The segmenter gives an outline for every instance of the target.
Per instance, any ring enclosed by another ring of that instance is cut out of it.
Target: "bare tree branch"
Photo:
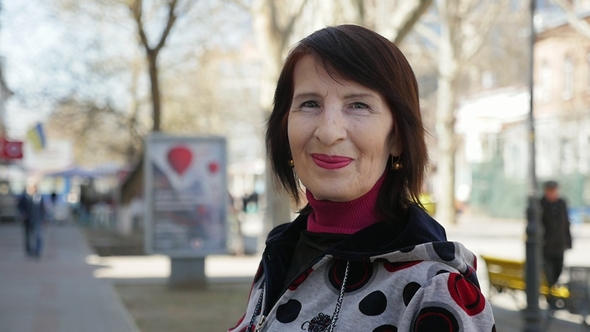
[[[177,16],[175,12],[175,9],[177,4],[177,0],[171,0],[168,4],[169,11],[167,23],[159,42],[153,50],[156,55],[164,45],[169,34],[177,18]]]
[[[306,4],[308,0],[302,0],[298,9],[293,15],[289,16],[289,20],[285,25],[281,27],[278,21],[278,17],[277,4],[275,0],[267,0],[266,2],[270,9],[270,21],[271,33],[274,37],[276,42],[280,45],[280,49],[283,50],[288,42],[288,37],[292,34],[295,24],[301,15]]]
[[[142,11],[143,0],[136,0],[129,6],[133,14],[134,19],[137,25],[138,31],[140,38],[141,42],[145,48],[147,53],[153,53],[155,57],[165,44],[171,30],[177,18],[175,11],[177,4],[177,0],[171,0],[168,4],[168,18],[163,32],[156,46],[152,48],[149,44],[147,36],[144,29],[142,18],[143,10]]]
[[[473,58],[482,47],[488,36],[488,34],[502,7],[508,4],[508,1],[504,0],[494,6],[492,11],[485,15],[484,14],[483,20],[479,20],[477,24],[473,24],[470,26],[466,26],[462,21],[461,28],[463,32],[463,42],[461,46],[460,59],[461,63],[467,63]],[[474,27],[480,27],[477,29]]]
[[[565,0],[551,0],[556,4],[565,12],[567,21],[568,21],[569,25],[573,28],[578,32],[588,38],[590,38],[590,24],[576,15],[572,6],[570,2]]]
[[[400,23],[396,30],[396,34],[391,38],[395,44],[400,43],[407,35],[430,6],[432,4],[432,0],[419,0],[416,4],[412,9],[412,10],[405,14],[404,19]]]
[[[305,6],[306,5],[308,0],[302,0],[300,6],[295,14],[290,17],[289,21],[283,30],[283,35],[287,36],[291,34],[293,30],[294,25],[301,15]]]
[[[142,16],[142,6],[143,0],[137,0],[132,3],[129,6],[132,13],[137,26],[141,42],[145,48],[148,53],[152,52],[148,39],[143,27]]]
[[[270,9],[270,15],[271,33],[280,39],[282,39],[284,35],[283,33],[283,29],[281,29],[278,23],[278,18],[277,9],[275,1],[271,0],[267,0],[266,2]]]
[[[159,131],[161,124],[161,100],[158,73],[157,58],[160,51],[164,46],[167,38],[177,18],[175,11],[177,4],[177,0],[168,0],[168,18],[163,32],[156,46],[152,48],[149,44],[144,28],[142,20],[142,0],[136,0],[129,5],[137,25],[141,41],[146,51],[146,58],[148,65],[148,70],[150,81],[153,111],[153,131]]]

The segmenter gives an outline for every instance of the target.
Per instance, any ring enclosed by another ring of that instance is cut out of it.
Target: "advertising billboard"
[[[226,140],[221,137],[175,136],[160,134],[152,134],[146,138],[146,153],[144,161],[144,173],[145,215],[146,227],[145,238],[146,252],[154,254],[162,254],[178,258],[203,257],[212,254],[227,253],[227,228],[226,219],[228,195],[227,185]]]

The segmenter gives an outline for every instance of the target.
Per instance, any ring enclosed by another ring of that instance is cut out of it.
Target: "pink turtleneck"
[[[380,189],[385,179],[386,171],[369,192],[354,200],[345,202],[336,202],[325,200],[316,200],[310,192],[306,190],[306,196],[313,211],[308,217],[307,226],[308,231],[316,233],[352,234],[377,222],[384,220],[385,217],[377,211],[377,200]]]

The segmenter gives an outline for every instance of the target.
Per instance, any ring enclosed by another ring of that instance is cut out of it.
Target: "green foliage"
[[[488,162],[479,164],[472,165],[472,189],[469,203],[472,210],[487,214],[493,217],[504,218],[524,218],[527,204],[526,200],[527,194],[527,178],[507,178],[504,174],[503,167],[503,163],[500,157],[497,157]],[[542,195],[542,186],[545,181],[550,180],[555,180],[559,182],[561,195],[568,203],[568,207],[578,207],[590,205],[590,202],[584,202],[584,185],[590,181],[590,177],[586,175],[576,172],[576,173],[559,175],[549,178],[542,178],[538,179],[539,189],[536,196],[540,198]]]

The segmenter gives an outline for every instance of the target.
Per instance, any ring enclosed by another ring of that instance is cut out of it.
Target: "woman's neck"
[[[311,232],[318,233],[352,234],[377,222],[382,221],[385,217],[377,210],[377,200],[380,189],[385,179],[386,171],[369,192],[354,200],[346,202],[336,202],[325,200],[316,200],[311,192],[307,191],[306,195],[313,212],[308,216],[307,230]]]

